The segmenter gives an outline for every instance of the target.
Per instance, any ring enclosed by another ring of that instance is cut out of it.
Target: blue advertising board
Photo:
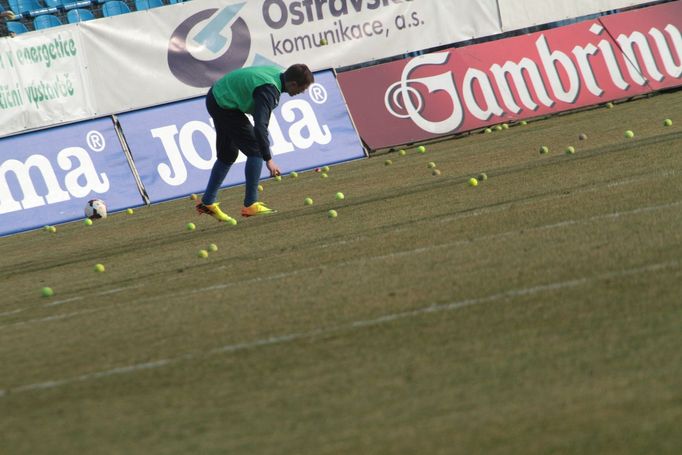
[[[0,232],[0,236],[83,218],[85,203],[91,199],[102,199],[110,212],[141,205],[143,201],[110,117],[0,139]]]
[[[136,168],[151,201],[158,202],[204,191],[213,164],[216,158],[215,143],[215,132],[205,105],[204,97],[122,114],[118,118],[135,163]],[[315,73],[315,83],[303,94],[291,98],[283,92],[279,105],[273,113],[269,128],[273,158],[285,173],[302,170],[364,157],[364,150],[350,119],[346,106],[332,70]],[[231,186],[244,183],[245,157],[241,152],[222,186]],[[263,177],[270,175],[264,165]]]

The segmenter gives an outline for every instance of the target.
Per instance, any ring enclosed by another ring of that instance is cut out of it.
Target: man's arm
[[[256,88],[253,93],[254,103],[254,112],[253,116],[254,122],[254,130],[256,139],[260,147],[262,157],[266,162],[272,159],[268,134],[268,127],[271,114],[273,109],[277,106],[279,99],[279,93],[273,85],[268,84]]]

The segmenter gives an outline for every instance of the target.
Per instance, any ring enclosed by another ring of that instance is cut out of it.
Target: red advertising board
[[[682,85],[682,0],[537,33],[429,54],[339,74],[338,79],[361,137],[371,149],[418,141],[483,127],[497,123],[555,113],[671,87]]]

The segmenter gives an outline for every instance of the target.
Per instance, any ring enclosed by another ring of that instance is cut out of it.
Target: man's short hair
[[[300,86],[308,86],[314,82],[314,76],[308,66],[304,64],[294,64],[289,67],[284,73],[285,81],[292,81],[296,82]]]

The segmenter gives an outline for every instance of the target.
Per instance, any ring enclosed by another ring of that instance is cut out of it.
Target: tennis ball
[[[291,175],[292,178],[296,178],[298,177],[298,173],[296,171],[292,171],[290,175]]]
[[[497,125],[494,127],[495,131],[502,131],[503,129],[504,128],[500,125]]]
[[[54,295],[54,291],[49,287],[43,287],[41,290],[41,295],[44,297],[50,297]]]
[[[528,124],[528,122],[524,120],[523,120],[519,123],[523,126],[524,126]]]
[[[201,249],[200,251],[199,249],[198,256],[200,258],[207,258],[208,256],[208,251],[203,249]]]
[[[131,208],[128,208],[126,211],[127,214],[133,214],[134,212],[135,211]]]
[[[216,244],[212,243],[208,246],[208,251],[210,252],[214,252],[218,251],[218,246]]]
[[[434,162],[430,162],[427,164],[427,168],[432,169],[436,168],[436,164]]]
[[[568,154],[574,154],[576,150],[575,149],[573,146],[569,146],[565,149],[565,153]]]
[[[433,177],[434,176],[438,176],[441,175],[441,171],[437,169],[434,169],[432,172]]]
[[[191,222],[190,222],[186,224],[186,229],[189,231],[194,231],[196,228],[195,224]]]
[[[486,128],[484,131],[485,134],[489,134],[492,133],[492,129],[490,128]]]
[[[606,106],[608,109],[612,109],[614,106],[612,102],[608,102],[606,105]]]
[[[478,185],[478,181],[477,179],[472,177],[468,180],[468,184],[473,187],[479,186]]]
[[[47,225],[46,224],[43,228],[43,231],[47,232],[51,232],[50,231],[51,226]]]
[[[388,166],[394,163],[391,162],[393,161],[389,159],[388,159],[383,163],[387,166]]]
[[[322,172],[328,172],[330,171],[330,167],[326,165],[321,168]]]
[[[401,156],[405,156],[406,155],[406,151],[404,149],[400,149],[402,150],[399,150],[398,154]]]
[[[578,137],[578,139],[582,141],[587,139],[587,135],[584,133],[580,133]]]
[[[304,200],[304,205],[310,206],[308,205],[313,205],[313,199],[309,197],[306,197]]]
[[[502,129],[509,129],[509,125],[506,123],[504,123],[500,126],[502,126]]]
[[[670,125],[671,127],[673,123],[671,119],[665,119],[664,122],[664,126],[669,127]]]
[[[321,174],[321,178],[325,179],[328,178],[328,174],[324,172],[322,173]]]
[[[263,186],[259,184],[257,188],[259,192],[262,192],[264,190]]]
[[[335,196],[335,197],[337,200],[341,200],[345,199],[345,197],[343,193],[341,192],[337,192]]]
[[[478,181],[486,181],[488,178],[487,174],[485,173],[481,173],[477,178]]]
[[[94,271],[100,273],[104,272],[105,270],[105,268],[103,264],[99,264],[99,263],[94,266]]]
[[[624,134],[625,138],[631,139],[632,138],[635,136],[634,132],[630,130],[627,130]]]
[[[191,200],[197,200],[198,198],[199,197],[195,194],[191,194],[190,197]]]
[[[338,215],[336,211],[332,209],[328,211],[328,217],[331,218],[336,218]]]
[[[55,233],[57,232],[57,228],[54,226],[50,226],[49,228],[49,232],[51,233]]]
[[[422,145],[420,145],[417,149],[418,152],[421,153],[425,153],[426,151],[426,147]]]
[[[280,175],[277,175],[273,178],[277,181],[281,181],[281,179],[282,179]]]
[[[90,226],[94,223],[93,222],[91,219],[87,218],[83,221],[83,222],[85,226]]]
[[[549,153],[549,148],[546,146],[542,146],[539,151],[541,155],[542,154],[546,154]]]
[[[233,218],[229,218],[227,221],[228,224],[233,225],[231,226],[237,225],[237,220]]]

